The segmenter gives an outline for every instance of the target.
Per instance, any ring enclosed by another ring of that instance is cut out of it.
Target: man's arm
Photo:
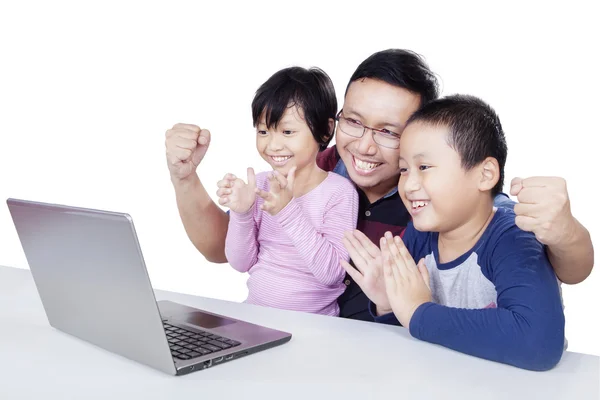
[[[195,125],[178,123],[174,125],[172,129],[167,130],[165,135],[166,157],[172,183],[175,190],[177,205],[181,219],[189,239],[208,261],[216,263],[223,263],[227,262],[225,255],[225,241],[229,218],[227,214],[214,203],[199,179],[196,170],[205,155],[210,143],[210,132]]]
[[[550,246],[546,246],[546,252],[556,274],[560,281],[569,284],[576,284],[585,280],[590,274],[593,268],[594,258],[594,252],[590,234],[587,230],[578,220],[573,217],[572,222],[573,226],[563,242]]]
[[[519,203],[515,204],[510,200],[506,199],[496,203],[500,206],[513,206],[516,216],[516,224],[523,230],[533,232],[538,240],[546,246],[547,254],[556,275],[560,281],[569,284],[576,284],[581,282],[589,276],[593,268],[594,256],[593,246],[589,232],[571,213],[570,202],[565,179],[557,177],[532,177],[527,179],[516,178],[512,180],[510,193],[518,199]]]
[[[196,174],[192,174],[188,179],[173,182],[178,210],[187,235],[194,245],[208,261],[215,263],[226,263],[227,259],[225,255],[225,241],[228,229],[229,215],[220,208],[211,198]]]

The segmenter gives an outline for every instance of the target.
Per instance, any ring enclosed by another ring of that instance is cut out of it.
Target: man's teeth
[[[412,203],[412,207],[415,208],[423,207],[427,205],[429,203],[425,201],[413,201]]]
[[[272,159],[276,162],[282,162],[287,160],[292,157],[290,156],[272,156]]]
[[[379,163],[371,163],[360,160],[356,158],[354,159],[357,167],[364,170],[369,170],[373,169],[379,165]]]

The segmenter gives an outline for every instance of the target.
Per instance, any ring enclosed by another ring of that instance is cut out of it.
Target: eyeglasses
[[[362,137],[367,129],[371,130],[373,135],[373,140],[379,145],[393,149],[398,149],[399,145],[400,135],[386,129],[377,129],[365,126],[360,122],[356,120],[347,118],[342,115],[343,110],[340,110],[335,119],[340,123],[338,125],[341,131],[350,136],[358,138]]]

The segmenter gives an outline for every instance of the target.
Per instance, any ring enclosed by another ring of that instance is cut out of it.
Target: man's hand
[[[170,129],[166,131],[166,139],[165,141],[167,162],[172,180],[183,180],[192,174],[203,159],[210,144],[210,132],[195,125],[178,123]]]
[[[217,183],[218,188],[217,192],[217,196],[219,196],[219,204],[225,206],[238,213],[245,213],[254,205],[256,198],[256,180],[254,172],[252,168],[247,168],[247,177],[248,183],[246,183],[241,179],[232,174],[226,174],[224,178]]]
[[[399,236],[396,236],[392,241],[382,237],[380,245],[382,254],[385,286],[387,295],[392,309],[399,322],[405,327],[409,328],[412,316],[419,306],[432,300],[429,284],[429,275],[423,258],[420,260],[418,268]]]
[[[351,278],[355,281],[365,294],[377,307],[377,314],[380,315],[388,313],[392,311],[387,297],[383,275],[383,269],[381,251],[368,237],[358,230],[345,232],[343,240],[344,246],[348,252],[356,268],[355,268],[345,260],[341,260],[341,264]],[[393,236],[388,231],[389,239]]]
[[[516,225],[523,230],[533,232],[538,240],[545,245],[554,246],[569,241],[574,234],[576,223],[570,209],[570,203],[567,191],[566,182],[563,178],[553,177],[533,177],[524,179],[514,178],[511,182],[510,195],[517,196],[518,202],[514,208],[516,216]]]
[[[269,174],[269,192],[256,188],[255,191],[264,201],[260,208],[273,216],[277,215],[293,198],[293,190],[296,168],[294,165],[287,174],[287,178],[280,173],[276,171]]]

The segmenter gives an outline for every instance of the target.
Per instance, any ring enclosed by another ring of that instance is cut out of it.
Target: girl
[[[247,182],[228,173],[218,184],[219,203],[231,209],[225,251],[229,264],[238,271],[249,273],[247,302],[264,306],[336,316],[340,313],[336,298],[345,291],[344,272],[339,260],[348,260],[349,256],[342,242],[343,232],[356,228],[359,195],[350,181],[332,172],[325,172],[317,166],[317,154],[329,146],[334,130],[337,101],[331,80],[321,69],[290,67],[275,73],[258,90],[252,103],[253,125],[257,130],[256,144],[259,154],[274,170],[255,175],[252,168],[248,168]]]

